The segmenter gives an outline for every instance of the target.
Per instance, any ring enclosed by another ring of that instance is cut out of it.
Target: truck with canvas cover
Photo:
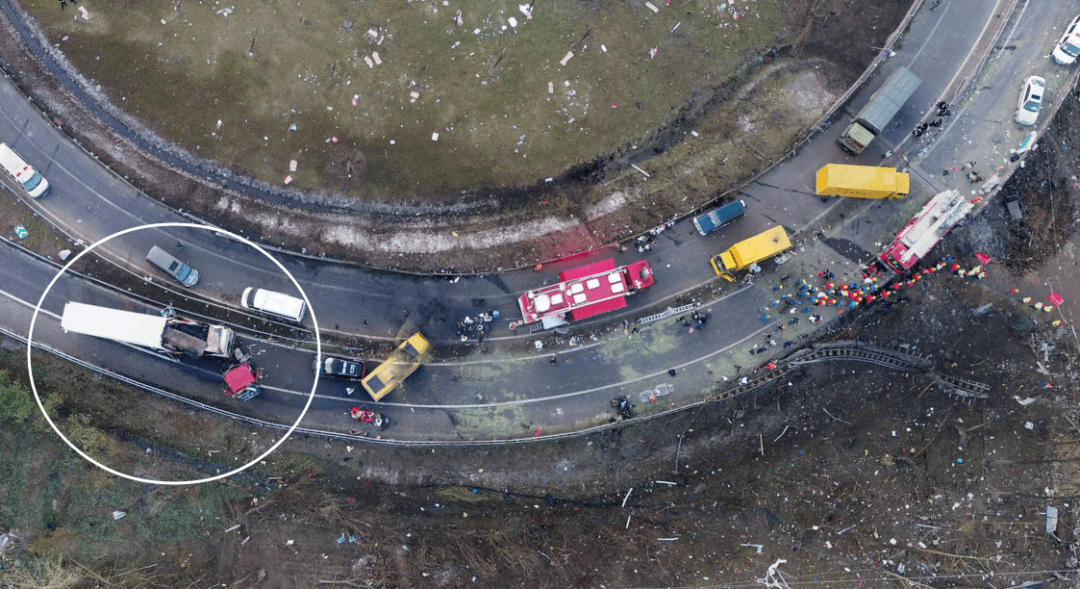
[[[61,321],[61,328],[65,331],[107,339],[156,351],[163,351],[177,355],[181,354],[195,358],[207,356],[226,358],[231,357],[235,346],[235,332],[226,326],[208,324],[174,317],[149,315],[69,301],[65,306]]]
[[[910,177],[908,173],[899,172],[892,168],[841,164],[827,164],[818,171],[816,178],[816,188],[818,196],[836,196],[874,199],[903,198],[908,195],[910,187]]]
[[[430,353],[431,347],[429,342],[419,333],[415,333],[398,347],[387,359],[363,379],[361,383],[374,400],[378,401],[399,385],[410,375],[424,363]]]
[[[693,219],[693,223],[698,231],[703,236],[729,223],[735,219],[743,215],[745,211],[745,202],[741,200],[735,200],[724,205],[716,209],[698,216]]]
[[[839,137],[838,142],[843,149],[853,155],[859,155],[875,137],[882,132],[920,85],[923,81],[905,67],[899,67],[873,95],[867,104],[856,115],[853,121]]]
[[[734,273],[740,270],[750,268],[757,263],[776,255],[790,248],[791,243],[783,227],[778,225],[760,234],[738,243],[728,250],[713,257],[711,263],[715,272],[729,281],[735,281]]]

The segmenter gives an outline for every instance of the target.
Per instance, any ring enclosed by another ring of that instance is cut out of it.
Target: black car
[[[320,376],[325,376],[358,381],[362,379],[366,372],[365,364],[359,361],[343,358],[328,356],[316,357],[313,363],[313,371]]]

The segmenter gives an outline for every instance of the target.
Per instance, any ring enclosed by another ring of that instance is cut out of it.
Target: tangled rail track
[[[931,357],[915,354],[908,350],[883,348],[855,341],[842,341],[826,345],[817,346],[811,351],[807,351],[777,365],[774,369],[753,380],[744,377],[735,388],[722,391],[709,397],[710,401],[727,400],[763,386],[803,366],[815,363],[837,361],[856,361],[870,363],[900,371],[916,371],[928,373],[935,377],[935,381],[946,393],[971,400],[988,398],[989,386],[975,381],[939,374],[934,370]]]

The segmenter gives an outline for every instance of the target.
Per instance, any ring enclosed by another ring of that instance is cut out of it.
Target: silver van
[[[306,309],[306,304],[303,299],[285,294],[254,287],[248,287],[243,292],[240,303],[245,309],[254,310],[273,315],[299,323],[303,319]]]
[[[187,287],[192,287],[198,282],[199,278],[198,272],[163,249],[157,246],[153,246],[146,257],[148,261],[160,268]]]

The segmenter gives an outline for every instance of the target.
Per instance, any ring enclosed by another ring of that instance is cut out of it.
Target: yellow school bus
[[[430,352],[431,347],[429,342],[419,333],[415,333],[398,347],[385,361],[367,375],[362,381],[362,385],[376,402],[378,401],[399,385],[425,361]]]

